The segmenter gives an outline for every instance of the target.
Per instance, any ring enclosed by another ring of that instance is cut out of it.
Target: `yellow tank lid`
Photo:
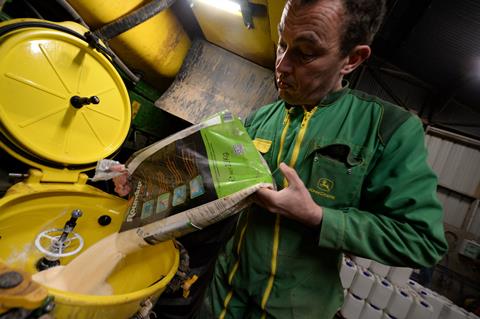
[[[90,166],[98,160],[109,156],[119,149],[128,133],[131,119],[130,104],[127,91],[120,76],[108,59],[81,39],[63,31],[40,27],[33,27],[11,31],[0,38],[0,111],[2,146],[19,159],[41,168],[48,166],[59,168],[64,167],[75,169]],[[6,24],[11,25],[12,20]]]

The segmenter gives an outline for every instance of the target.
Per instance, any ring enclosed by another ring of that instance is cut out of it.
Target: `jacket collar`
[[[342,83],[342,87],[341,89],[337,91],[331,92],[322,98],[322,99],[318,105],[320,107],[325,107],[330,105],[337,101],[346,94],[349,90],[349,83],[347,80],[343,80]],[[296,105],[292,105],[285,102],[285,107],[288,111],[296,107]]]

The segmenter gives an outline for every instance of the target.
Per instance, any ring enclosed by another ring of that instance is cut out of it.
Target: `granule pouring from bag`
[[[118,263],[126,255],[143,247],[181,236],[219,221],[239,212],[249,204],[248,197],[261,187],[274,188],[270,171],[264,160],[257,151],[241,122],[227,110],[209,119],[175,134],[135,153],[129,160],[126,165],[131,176],[132,188],[129,200],[129,207],[120,231],[100,241],[81,254],[66,266],[55,267],[37,274],[34,279],[54,288],[82,293],[93,293],[97,291],[105,291],[105,281]]]

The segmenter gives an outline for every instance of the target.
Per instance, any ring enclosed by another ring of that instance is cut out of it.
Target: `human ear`
[[[351,73],[354,70],[370,56],[371,52],[370,46],[368,45],[358,45],[353,48],[349,54],[345,59],[345,63],[342,68],[341,70],[341,74],[344,75]]]

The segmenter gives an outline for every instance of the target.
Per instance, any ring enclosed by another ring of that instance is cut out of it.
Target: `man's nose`
[[[284,52],[280,54],[277,54],[276,64],[276,68],[277,72],[282,73],[290,73],[292,70],[292,65],[290,55],[288,52]]]

